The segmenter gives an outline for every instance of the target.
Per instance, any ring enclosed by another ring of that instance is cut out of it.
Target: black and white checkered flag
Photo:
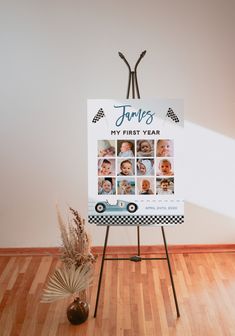
[[[177,116],[171,108],[169,108],[167,113],[166,116],[170,118],[175,122],[177,122],[175,123],[179,122],[179,118]]]
[[[99,120],[105,116],[104,112],[102,108],[100,108],[97,113],[94,117],[92,121],[94,123],[98,122]]]

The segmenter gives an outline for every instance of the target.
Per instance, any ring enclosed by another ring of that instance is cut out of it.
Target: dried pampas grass
[[[70,207],[69,208],[70,212],[72,215],[72,219],[70,218],[68,219],[68,223],[65,223],[57,205],[57,216],[60,230],[61,234],[62,244],[62,261],[70,268],[73,264],[76,268],[87,263],[91,263],[95,262],[95,258],[91,252],[91,240],[85,228],[85,220],[81,218],[81,217],[77,211]]]

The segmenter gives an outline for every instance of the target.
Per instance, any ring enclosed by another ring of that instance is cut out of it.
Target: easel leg
[[[137,226],[137,237],[138,251],[138,256],[140,256],[140,228],[141,227]]]
[[[98,286],[96,300],[96,302],[94,314],[94,318],[96,317],[98,305],[100,292],[102,278],[104,262],[105,258],[105,254],[107,245],[109,230],[109,228],[111,227],[107,226],[106,231],[106,233],[104,245],[102,259],[100,271]]]
[[[168,266],[170,277],[172,287],[173,291],[174,299],[177,313],[177,317],[180,317],[180,315],[177,299],[174,283],[171,267],[169,258],[167,244],[166,240],[163,226],[161,226],[162,233],[165,249],[167,260]]]

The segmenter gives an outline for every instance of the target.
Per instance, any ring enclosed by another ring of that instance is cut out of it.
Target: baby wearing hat
[[[153,175],[153,164],[152,160],[148,159],[144,159],[140,160],[140,158],[137,162],[137,175],[141,176],[144,175],[146,176]]]

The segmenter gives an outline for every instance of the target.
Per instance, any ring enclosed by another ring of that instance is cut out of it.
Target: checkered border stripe
[[[146,216],[112,216],[102,216],[98,215],[100,216],[88,216],[88,221],[90,224],[103,225],[122,225],[126,226],[131,225],[139,225],[143,226],[150,225],[158,225],[160,226],[165,225],[169,225],[182,224],[184,221],[184,216],[182,215],[170,215]]]

